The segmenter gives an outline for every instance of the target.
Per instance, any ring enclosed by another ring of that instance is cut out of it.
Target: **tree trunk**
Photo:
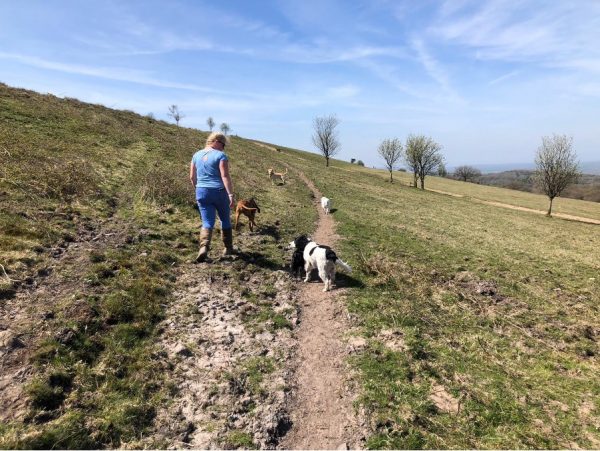
[[[417,184],[418,178],[416,171],[414,174],[414,178],[413,183],[414,188],[417,188]]]
[[[421,177],[420,179],[421,183],[420,182],[421,186],[421,189],[424,190],[424,177]]]
[[[326,167],[330,166],[329,165],[329,157],[325,157],[326,159]]]
[[[390,183],[393,183],[392,171],[390,171]]]
[[[552,208],[553,198],[550,198],[550,202],[548,211],[546,215],[549,217],[551,217]]]

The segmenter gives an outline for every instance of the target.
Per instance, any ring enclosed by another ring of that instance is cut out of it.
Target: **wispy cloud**
[[[488,83],[488,86],[491,86],[500,83],[513,77],[519,74],[521,72],[517,70],[515,70],[496,78],[492,80]]]
[[[425,46],[424,42],[421,39],[415,38],[412,42],[414,48],[417,54],[418,59],[432,79],[436,81],[445,93],[453,100],[460,102],[464,102],[452,86],[449,80],[449,76],[442,66],[429,52]]]
[[[22,55],[0,52],[0,58],[13,60],[31,66],[43,69],[47,69],[71,74],[88,76],[112,80],[121,81],[156,87],[178,89],[208,93],[235,95],[241,95],[241,93],[231,92],[207,87],[194,84],[173,82],[154,78],[144,72],[127,68],[103,67],[89,66],[78,64],[59,62],[26,55]]]
[[[576,61],[594,72],[599,68],[600,54],[600,20],[600,3],[592,0],[582,0],[578,2],[543,2],[532,0],[517,2],[506,0],[489,0],[481,2],[472,0],[463,2],[460,8],[443,7],[438,18],[428,29],[431,34],[444,40],[457,42],[473,50],[479,59],[523,62],[545,66],[562,67],[572,67]],[[447,0],[446,5],[454,2]]]
[[[401,47],[374,46],[362,45],[346,47],[340,47],[338,43],[322,42],[318,42],[310,45],[292,43],[268,55],[263,53],[264,58],[270,58],[283,60],[290,62],[308,64],[322,64],[340,62],[353,62],[363,60],[372,57],[404,58],[407,55],[405,49]]]

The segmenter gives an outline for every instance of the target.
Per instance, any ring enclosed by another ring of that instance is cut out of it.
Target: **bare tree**
[[[392,174],[394,169],[402,155],[403,149],[402,145],[399,139],[394,138],[392,139],[384,139],[380,145],[378,149],[378,153],[384,160],[387,168],[390,174],[390,184],[393,180]]]
[[[221,132],[222,131],[226,136],[230,130],[230,128],[228,124],[226,123],[221,123],[220,128]]]
[[[543,192],[549,197],[550,203],[547,216],[551,216],[552,209],[552,205],[554,198],[559,196],[568,185],[577,181],[581,174],[579,170],[579,166],[576,154],[572,147],[573,138],[565,135],[555,135],[551,137],[546,136],[542,137],[542,144],[538,149],[536,154],[535,161],[537,168],[534,175],[534,179]]]
[[[209,129],[212,133],[213,128],[215,125],[215,123],[212,117],[208,117],[206,122],[209,127]]]
[[[469,182],[473,182],[477,180],[482,174],[480,170],[471,166],[465,165],[456,168],[454,172],[454,178],[462,181]]]
[[[169,110],[168,116],[173,118],[176,122],[177,126],[179,126],[179,121],[185,117],[180,111],[177,105],[172,105],[168,107],[168,112]]]
[[[335,115],[328,115],[330,116],[316,117],[313,122],[314,132],[312,139],[313,144],[318,148],[326,160],[326,166],[329,167],[329,159],[341,150],[340,144],[337,137],[336,127],[338,126],[339,122]]]
[[[409,135],[406,142],[404,156],[405,161],[414,174],[413,185],[417,188],[417,182],[420,178],[420,187],[424,190],[424,182],[426,175],[430,174],[435,169],[443,162],[443,157],[440,152],[441,146],[430,138],[422,135]]]

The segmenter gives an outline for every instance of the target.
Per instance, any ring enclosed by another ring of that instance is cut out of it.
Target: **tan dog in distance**
[[[238,221],[241,213],[248,217],[249,221],[249,227],[250,231],[253,231],[255,224],[255,214],[260,213],[260,209],[257,204],[254,198],[249,199],[245,200],[239,200],[236,206],[235,221],[235,229],[238,230]]]
[[[269,177],[273,185],[275,182],[280,180],[284,185],[285,183],[285,175],[287,175],[288,171],[287,167],[284,173],[277,173],[271,168],[269,168],[268,171]]]

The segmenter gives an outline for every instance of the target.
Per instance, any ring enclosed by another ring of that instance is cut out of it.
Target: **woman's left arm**
[[[234,201],[233,184],[230,176],[229,169],[229,165],[227,160],[221,160],[219,164],[220,173],[226,190],[229,196],[230,207],[234,207]]]
[[[196,168],[194,162],[192,161],[190,165],[190,175],[189,175],[191,183],[195,188],[197,179]]]

